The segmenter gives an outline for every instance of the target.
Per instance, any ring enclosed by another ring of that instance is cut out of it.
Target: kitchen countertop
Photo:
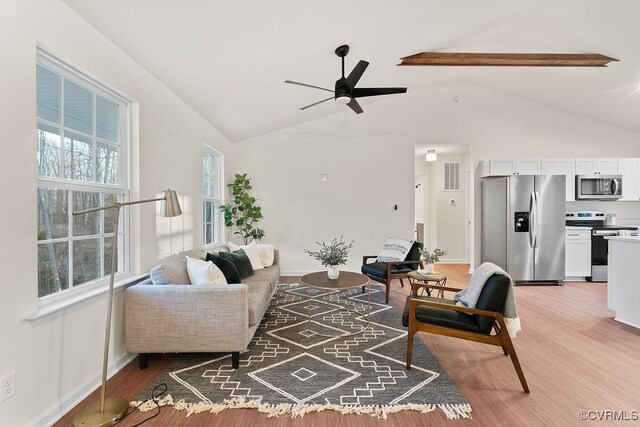
[[[587,227],[575,226],[571,226],[567,225],[566,228],[568,230],[590,230],[593,228],[591,227]]]
[[[608,240],[623,241],[636,243],[640,243],[640,236],[607,236],[604,238]]]

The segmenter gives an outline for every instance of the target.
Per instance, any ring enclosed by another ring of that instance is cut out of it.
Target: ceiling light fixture
[[[342,96],[337,96],[335,99],[337,103],[345,105],[349,103],[351,101],[351,97],[344,95],[340,95]]]
[[[437,155],[434,148],[429,150],[427,150],[427,152],[425,160],[428,161],[436,161],[437,159]]]

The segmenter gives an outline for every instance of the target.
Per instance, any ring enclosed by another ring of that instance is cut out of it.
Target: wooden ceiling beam
[[[587,53],[573,53],[569,54],[563,53],[470,53],[448,52],[424,52],[401,58],[400,66],[516,66],[539,67],[606,67],[609,62],[617,61],[619,60],[599,54]]]

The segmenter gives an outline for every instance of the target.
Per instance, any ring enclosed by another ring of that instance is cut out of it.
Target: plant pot
[[[340,272],[337,267],[333,266],[331,266],[327,271],[328,278],[332,280],[334,280],[338,278]]]
[[[435,272],[435,265],[433,264],[426,264],[425,269],[424,269],[426,273],[430,274],[434,274]]]

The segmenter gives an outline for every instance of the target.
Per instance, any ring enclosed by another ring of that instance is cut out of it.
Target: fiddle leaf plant
[[[224,216],[225,225],[229,227],[235,226],[238,230],[233,233],[241,236],[245,244],[249,243],[253,240],[261,240],[265,235],[265,230],[254,225],[263,217],[261,207],[256,205],[256,199],[248,193],[252,189],[251,182],[251,178],[247,178],[247,173],[244,174],[235,174],[234,181],[227,186],[230,187],[233,201],[220,206]]]

